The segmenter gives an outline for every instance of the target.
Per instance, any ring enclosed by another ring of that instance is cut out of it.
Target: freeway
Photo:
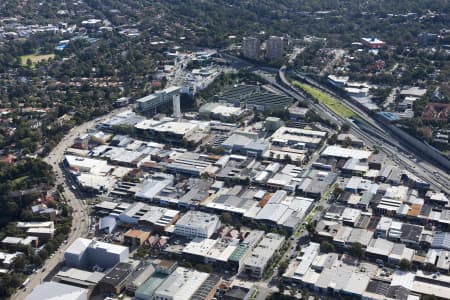
[[[90,223],[89,209],[82,197],[77,191],[72,189],[72,184],[69,177],[66,176],[62,167],[62,163],[64,155],[66,149],[71,146],[75,137],[86,132],[89,129],[94,127],[96,123],[126,109],[126,108],[115,110],[106,116],[100,117],[96,119],[82,124],[72,129],[49,154],[44,160],[47,163],[52,166],[56,176],[56,185],[62,184],[64,188],[63,197],[73,209],[72,218],[73,216],[72,229],[66,242],[61,245],[59,249],[55,251],[54,255],[46,260],[42,268],[35,273],[29,276],[30,280],[26,287],[17,291],[10,299],[24,300],[29,293],[38,285],[53,275],[53,271],[57,269],[63,261],[64,257],[64,252],[70,244],[80,237],[88,236]]]
[[[338,100],[359,115],[367,122],[368,126],[361,127],[350,121],[351,133],[360,138],[370,147],[376,147],[386,154],[394,163],[422,179],[430,183],[432,187],[445,193],[450,194],[450,176],[441,168],[429,162],[427,157],[419,152],[413,150],[399,142],[397,137],[392,136],[377,124],[379,123],[366,113],[345,99],[336,95],[332,91],[316,82],[312,82],[314,86],[319,88]],[[222,57],[230,62],[235,66],[239,68],[245,67],[262,77],[272,85],[298,101],[302,101],[307,103],[309,108],[313,109],[317,113],[323,118],[330,120],[339,125],[349,121],[336,114],[323,104],[310,101],[303,92],[289,82],[286,77],[286,66],[279,69],[264,67],[259,67],[248,61],[221,51]],[[284,85],[279,84],[273,74],[277,74]],[[313,81],[308,78],[308,82]]]
[[[429,163],[424,159],[422,160],[414,153],[395,138],[378,126],[374,120],[364,112],[352,105],[343,99],[339,98],[339,101],[342,102],[359,115],[367,122],[367,126],[361,127],[351,122],[351,133],[364,140],[368,146],[381,148],[380,150],[386,153],[389,158],[401,167],[428,182],[435,188],[444,192],[450,195],[450,176],[444,171]],[[322,104],[309,101],[309,105],[317,111],[321,111],[320,116],[327,116],[340,125],[347,121],[339,116]],[[304,94],[291,84],[287,79],[285,75],[285,69],[284,67],[279,70],[279,76],[283,83],[291,88],[293,92],[289,94],[297,99],[305,100]],[[266,80],[271,77],[265,77]],[[334,97],[336,95],[329,95]]]

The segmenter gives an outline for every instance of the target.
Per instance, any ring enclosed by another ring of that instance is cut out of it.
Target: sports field
[[[24,67],[25,66],[27,65],[27,61],[30,60],[31,62],[31,67],[35,67],[36,64],[40,62],[49,60],[50,59],[55,57],[55,55],[53,54],[41,54],[43,55],[37,54],[31,54],[29,55],[24,55],[20,57],[21,59],[21,63]]]

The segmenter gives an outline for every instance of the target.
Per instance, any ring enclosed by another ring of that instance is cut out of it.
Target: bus
[[[26,280],[22,283],[21,288],[25,288],[30,281],[30,278],[26,278],[28,279],[24,279]]]

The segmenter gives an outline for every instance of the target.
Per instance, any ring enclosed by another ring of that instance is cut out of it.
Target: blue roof
[[[377,114],[388,120],[389,121],[395,121],[400,119],[398,115],[394,113],[390,112],[380,112]]]
[[[436,232],[434,236],[431,247],[437,249],[441,249],[450,250],[450,232]]]
[[[59,45],[54,48],[57,50],[64,50],[67,46],[67,44],[61,44],[63,45]]]

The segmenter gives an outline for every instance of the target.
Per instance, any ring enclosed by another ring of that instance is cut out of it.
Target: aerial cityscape
[[[0,299],[37,300],[84,300],[91,299],[162,300],[387,299],[418,300],[450,299],[450,3],[445,0],[370,0],[366,1],[288,0],[166,0],[78,0],[60,1],[4,0],[0,2]]]

